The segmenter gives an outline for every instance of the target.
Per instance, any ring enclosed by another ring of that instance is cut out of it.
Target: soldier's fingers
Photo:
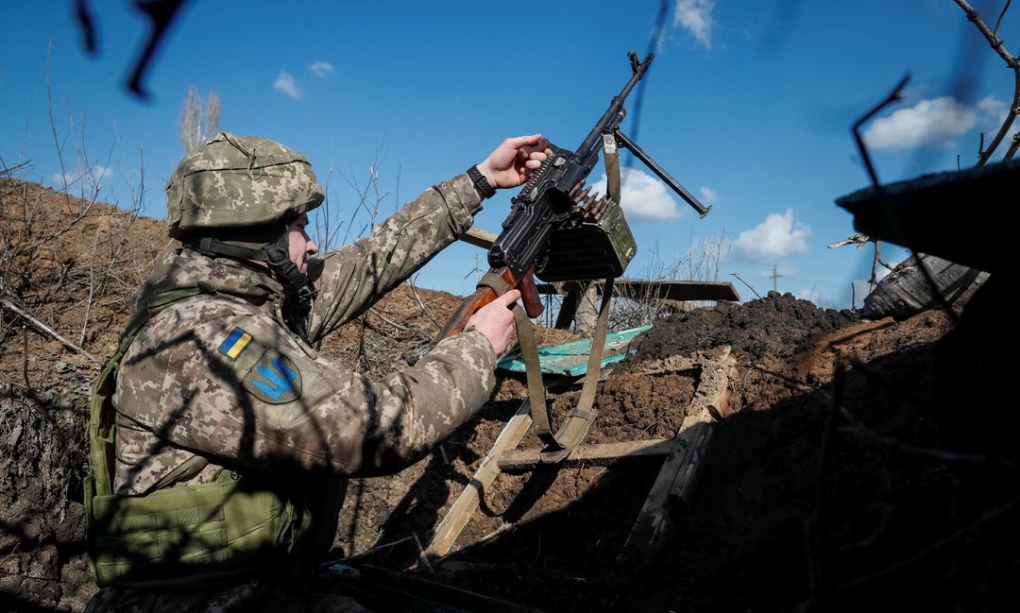
[[[495,300],[507,308],[512,307],[517,300],[521,297],[521,292],[517,289],[511,289]]]

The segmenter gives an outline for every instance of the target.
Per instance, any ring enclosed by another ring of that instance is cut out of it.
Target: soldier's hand
[[[548,141],[542,138],[541,133],[527,136],[512,137],[505,140],[481,163],[476,166],[485,177],[495,189],[516,187],[525,183],[533,170],[538,169],[551,152]]]
[[[519,290],[512,289],[480,309],[470,317],[466,323],[465,330],[475,329],[487,337],[491,344],[496,355],[500,355],[507,349],[513,328],[514,318],[512,308],[521,295]]]

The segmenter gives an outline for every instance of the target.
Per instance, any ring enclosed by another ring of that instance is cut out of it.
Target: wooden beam
[[[526,399],[504,428],[488,453],[482,461],[469,483],[438,526],[425,552],[426,558],[439,558],[447,555],[480,503],[486,490],[500,473],[498,458],[515,448],[527,432],[532,423],[530,407],[530,399]]]
[[[687,281],[675,280],[640,280],[619,278],[614,281],[614,297],[622,297],[638,301],[647,302],[656,300],[681,302],[694,301],[735,301],[741,298],[732,284],[728,282]],[[538,283],[537,287],[540,294],[556,294],[561,293],[553,283]],[[603,284],[600,280],[593,283],[601,296]]]
[[[713,422],[715,417],[728,414],[728,381],[736,361],[730,356],[729,346],[717,355],[700,354],[692,360],[674,356],[657,365],[649,364],[652,370],[665,372],[674,368],[687,369],[692,365],[700,367],[700,382],[686,417],[672,442],[672,446],[624,545],[621,559],[639,566],[647,563],[660,549],[677,513],[689,506],[704,466],[704,459],[713,437]]]
[[[459,239],[462,241],[488,250],[499,235],[493,233],[475,226],[471,226]]]
[[[672,439],[655,439],[651,440],[618,442],[577,446],[571,453],[560,465],[582,461],[633,458],[667,454],[672,448]],[[498,463],[501,469],[507,471],[528,469],[535,466],[541,462],[541,453],[545,450],[540,448],[530,448],[511,451],[499,458]]]
[[[1006,256],[1008,245],[1012,244],[1014,224],[1005,219],[1005,202],[1012,202],[1007,195],[1013,192],[1020,176],[1020,158],[954,171],[927,174],[907,180],[864,188],[836,199],[836,204],[854,215],[853,228],[873,239],[891,243],[993,274],[1012,269],[1011,258]],[[969,202],[982,203],[982,206],[960,206]]]

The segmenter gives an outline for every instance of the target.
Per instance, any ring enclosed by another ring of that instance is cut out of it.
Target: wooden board
[[[714,353],[696,353],[693,357],[673,356],[660,361],[642,364],[646,373],[668,372],[696,367],[700,369],[700,379],[695,397],[687,409],[686,418],[671,442],[672,446],[626,541],[619,558],[623,563],[641,565],[649,563],[662,547],[676,519],[690,506],[704,467],[708,449],[712,441],[715,417],[729,414],[729,381],[735,367],[735,360],[731,355],[729,346],[722,346]]]
[[[425,553],[426,558],[440,558],[448,554],[460,534],[481,502],[485,492],[501,472],[498,461],[501,456],[515,449],[527,432],[533,422],[530,410],[530,399],[524,401],[516,413],[508,422],[466,487],[437,527]]]
[[[592,338],[582,340],[538,350],[540,367],[543,374],[548,374],[572,377],[582,376],[586,373],[591,349]],[[617,362],[633,352],[630,348],[631,343],[640,333],[650,330],[650,325],[608,334],[601,363],[603,368],[608,364]],[[519,354],[513,354],[500,359],[496,367],[506,371],[518,373],[526,373],[526,367],[523,357]]]
[[[674,438],[648,441],[624,441],[595,445],[582,445],[575,447],[565,462],[576,456],[587,461],[665,454],[666,459],[624,546],[621,559],[637,564],[647,563],[661,546],[672,525],[672,516],[689,505],[701,473],[711,437],[713,420],[729,413],[728,400],[729,379],[735,364],[728,345],[706,352],[697,352],[691,356],[675,356],[642,365],[642,373],[649,375],[698,369],[700,379],[695,397],[686,411],[687,417]],[[448,555],[462,531],[480,504],[485,492],[504,469],[520,469],[535,465],[540,458],[541,449],[517,450],[517,446],[532,424],[529,399],[524,402],[503,430],[458,499],[438,526],[423,555],[425,560],[438,560]]]
[[[668,454],[673,450],[674,444],[673,439],[655,439],[651,440],[630,441],[582,445],[577,446],[560,465],[564,465],[610,459],[634,458]],[[542,462],[542,448],[531,448],[527,449],[516,449],[501,456],[498,460],[498,465],[502,471],[510,471],[534,468]]]
[[[929,308],[937,307],[943,304],[957,311],[963,308],[977,290],[990,277],[989,273],[970,268],[929,254],[915,254],[898,264],[892,272],[880,280],[874,290],[865,298],[862,313],[864,317],[875,320],[890,316],[902,320]]]
[[[622,297],[645,303],[663,300],[680,302],[699,301],[736,301],[740,299],[739,294],[730,282],[717,282],[682,280],[644,280],[619,278],[614,280],[614,297]],[[536,286],[540,294],[551,295],[561,293],[555,284],[539,282]],[[597,279],[594,284],[600,296],[602,292],[603,282]]]

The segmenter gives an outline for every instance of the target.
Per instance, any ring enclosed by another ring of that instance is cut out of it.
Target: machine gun
[[[636,252],[636,245],[619,204],[620,175],[617,154],[618,145],[628,149],[704,217],[709,210],[650,158],[619,129],[625,115],[624,101],[647,71],[654,57],[651,52],[641,63],[633,51],[628,53],[633,75],[578,148],[572,152],[545,142],[539,145],[553,152],[511,201],[511,210],[488,253],[489,270],[476,291],[463,302],[440,332],[439,339],[459,333],[473,314],[505,291],[515,288],[520,290],[525,311],[532,319],[544,311],[533,279],[536,275],[545,282],[619,278]],[[596,199],[583,185],[598,160],[600,148],[605,150],[608,186],[608,195]]]

